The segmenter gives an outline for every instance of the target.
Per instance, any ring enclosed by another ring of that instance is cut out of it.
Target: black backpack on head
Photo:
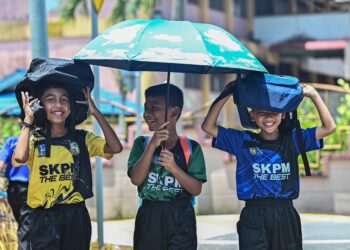
[[[21,92],[28,92],[31,99],[38,98],[40,99],[45,90],[51,87],[60,87],[66,90],[69,95],[71,112],[66,121],[66,126],[71,134],[74,135],[75,125],[82,123],[87,117],[88,107],[85,105],[77,104],[76,101],[81,101],[86,100],[83,91],[84,88],[89,87],[91,92],[94,86],[94,77],[91,69],[89,65],[82,62],[62,59],[44,58],[36,58],[33,59],[27,72],[23,79],[16,87],[15,92],[17,101],[22,111],[21,118],[23,119],[25,114],[24,113],[22,101]],[[50,157],[50,142],[51,138],[49,126],[51,126],[47,120],[45,112],[43,108],[39,106],[34,109],[34,126],[37,127],[43,128],[47,127],[47,146],[46,157]]]
[[[311,176],[311,173],[303,141],[301,127],[297,115],[297,109],[303,98],[303,91],[297,78],[290,76],[283,76],[253,72],[242,79],[240,74],[237,75],[237,79],[232,87],[231,91],[233,94],[234,102],[237,106],[241,123],[244,128],[253,129],[257,129],[258,127],[256,123],[250,119],[249,108],[253,108],[282,113],[286,113],[286,115],[279,127],[281,131],[287,132],[295,128],[297,132],[298,143],[301,155],[304,163],[306,176]]]

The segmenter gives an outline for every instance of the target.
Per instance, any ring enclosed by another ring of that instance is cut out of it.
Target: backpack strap
[[[305,149],[303,140],[301,126],[300,127],[300,122],[298,119],[297,114],[297,110],[296,110],[292,112],[292,117],[293,123],[296,129],[297,133],[297,137],[300,154],[301,154],[304,165],[305,171],[306,176],[311,176],[311,172],[308,160]]]
[[[189,165],[190,158],[192,154],[192,146],[189,138],[183,135],[180,135],[179,137],[181,145],[183,151],[185,156],[186,164],[186,165],[188,169]]]
[[[149,136],[146,136],[144,143],[144,146],[147,147],[150,141],[150,140],[153,136],[153,134]]]
[[[181,135],[179,135],[179,138],[182,150],[183,150],[186,162],[186,166],[188,169],[189,165],[190,157],[191,157],[192,153],[192,146],[190,140],[187,136]],[[150,140],[153,136],[153,134],[149,136],[146,136],[144,143],[144,146],[147,147],[150,142]]]

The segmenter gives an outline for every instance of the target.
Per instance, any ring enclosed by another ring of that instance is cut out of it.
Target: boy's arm
[[[14,156],[13,157],[16,162],[22,164],[27,162],[29,158],[29,147],[30,131],[30,127],[26,126],[23,126],[14,152]],[[29,124],[27,125],[32,125],[34,120],[34,114],[31,108],[34,104],[34,103],[38,102],[38,98],[31,101],[29,101],[29,96],[28,92],[21,92],[22,101],[23,105],[23,109],[25,114],[24,123]]]
[[[316,139],[319,140],[335,132],[336,128],[336,125],[332,116],[316,89],[313,86],[305,84],[301,84],[301,85],[303,89],[303,95],[310,98],[313,102],[318,111],[322,125],[321,127],[317,127],[316,132]]]
[[[167,140],[169,136],[169,132],[164,128],[170,123],[168,122],[167,122],[162,125],[159,128],[153,135],[149,143],[146,147],[144,152],[140,158],[137,162],[132,168],[130,174],[131,181],[134,185],[139,186],[143,183],[147,176],[152,162],[153,156],[155,151],[161,143],[162,141],[166,141]]]
[[[227,101],[232,94],[232,92],[230,92],[230,90],[233,84],[233,82],[228,83],[225,88],[218,98],[214,101],[209,110],[202,124],[202,130],[203,130],[207,133],[216,138],[218,134],[218,130],[217,121],[220,112]]]
[[[191,195],[196,196],[200,194],[202,189],[202,182],[189,175],[180,168],[176,163],[174,159],[173,153],[171,151],[164,149],[161,153],[159,159],[159,164],[165,167],[166,170],[172,173],[172,174],[179,182],[181,186],[191,194]]]
[[[104,147],[104,152],[107,153],[114,154],[118,153],[122,151],[123,147],[118,137],[111,126],[110,125],[106,120],[99,110],[96,107],[91,97],[90,88],[85,88],[87,89],[83,90],[86,98],[86,101],[77,101],[77,103],[82,104],[87,104],[89,113],[96,118],[103,132],[106,142],[105,146]]]

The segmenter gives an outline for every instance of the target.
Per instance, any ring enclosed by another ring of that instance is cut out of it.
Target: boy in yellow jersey
[[[85,205],[85,199],[92,198],[92,179],[90,157],[101,156],[109,159],[115,154],[121,152],[122,146],[116,134],[91,99],[90,90],[93,86],[93,77],[90,67],[85,64],[59,59],[34,59],[27,74],[16,89],[17,99],[24,114],[22,129],[13,158],[15,165],[27,164],[30,170],[30,175],[28,191],[28,204],[33,210],[31,218],[31,234],[30,241],[32,249],[62,249],[66,250],[89,249],[91,234],[91,225],[89,215]],[[84,130],[78,130],[74,127],[87,117],[87,110],[99,123],[106,139],[102,138]],[[39,101],[42,107],[38,106]]]

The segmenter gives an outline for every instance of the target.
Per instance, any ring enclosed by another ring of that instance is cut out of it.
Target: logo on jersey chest
[[[45,157],[46,149],[46,145],[44,144],[40,144],[40,146],[39,144],[37,148],[38,152],[38,156],[39,158],[41,157]]]
[[[287,180],[291,173],[290,161],[286,163],[281,163],[265,164],[253,163],[252,166],[254,173],[254,179],[267,180]]]
[[[249,153],[254,156],[257,155],[262,155],[262,151],[257,147],[253,147],[249,148]]]

